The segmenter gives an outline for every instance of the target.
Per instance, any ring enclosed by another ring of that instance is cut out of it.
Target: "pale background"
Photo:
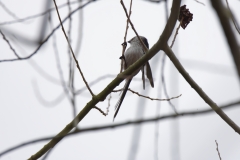
[[[50,38],[37,54],[29,60],[0,63],[0,97],[1,103],[0,118],[0,152],[19,144],[27,141],[49,136],[53,136],[63,129],[73,118],[71,105],[66,97],[54,106],[41,103],[38,93],[47,101],[51,102],[64,92],[61,85],[48,81],[28,62],[34,60],[45,72],[59,80],[55,57],[52,45],[52,38]],[[193,20],[184,31],[181,27],[173,49],[188,72],[207,94],[219,105],[238,100],[240,92],[239,81],[228,46],[216,14],[208,0],[201,0],[206,6],[200,4],[193,0],[186,0],[181,2],[186,5],[193,14]],[[240,137],[215,112],[207,115],[184,117],[174,120],[168,120],[160,121],[159,126],[158,154],[160,159],[167,160],[219,160],[215,140],[217,140],[222,159],[227,160],[240,160]],[[123,40],[126,23],[126,17],[119,0],[99,0],[90,4],[83,9],[83,34],[80,52],[78,57],[79,63],[88,82],[92,81],[103,75],[117,75],[120,67],[121,44]],[[134,126],[84,133],[63,139],[54,149],[47,159],[56,160],[76,159],[92,160],[100,159],[109,160],[119,160],[128,159]],[[139,34],[148,38],[150,48],[159,37],[166,23],[164,3],[152,3],[142,0],[133,0],[132,20]],[[172,101],[179,111],[194,111],[210,108],[199,96],[173,67],[171,62],[167,57],[165,71],[165,79],[170,97],[182,94],[181,98]],[[7,30],[14,33],[6,35],[21,57],[31,54],[36,49],[37,45],[28,45],[15,37],[19,34],[33,40],[39,36],[42,18],[37,18],[26,22],[0,26],[3,32]],[[143,125],[136,156],[137,160],[155,159],[155,123],[148,123]],[[20,18],[40,13],[46,10],[44,1],[40,0],[30,1],[32,0],[13,1],[1,0],[5,5]],[[112,120],[114,112],[114,106],[119,98],[119,93],[112,93],[111,105],[109,114],[106,118],[96,110],[91,110],[87,116],[80,123],[80,127],[94,126],[108,124],[113,124]],[[115,122],[123,122],[135,119],[137,110],[143,102],[138,96],[128,92]],[[27,159],[49,141],[45,141],[24,147],[4,155],[0,159],[6,160]],[[148,84],[145,94],[153,98],[158,97],[157,92],[163,88],[159,85],[161,60],[159,55],[165,53],[161,52],[150,61],[156,86],[153,90]],[[56,32],[58,49],[65,79],[68,79],[68,67],[67,42],[59,28]],[[148,118],[156,116],[157,101],[146,100],[143,118]],[[1,50],[0,59],[14,58],[14,55],[0,35],[0,46]],[[79,16],[77,12],[73,16],[72,32],[73,48],[77,46],[76,41],[79,30],[78,23]],[[77,112],[79,112],[91,98],[87,90],[77,97]],[[109,77],[91,87],[95,94],[99,93],[115,77]],[[234,0],[229,0],[230,6],[237,20],[240,24],[240,1]],[[240,109],[236,107],[225,112],[236,124],[240,125],[239,113]],[[167,102],[161,102],[160,115],[164,115],[174,113]],[[83,88],[84,84],[77,70],[75,74],[75,89]],[[132,81],[130,88],[144,94],[140,81]],[[0,6],[1,22],[13,20]],[[96,105],[105,111],[108,104],[107,100]],[[60,12],[62,19],[67,16],[68,11],[66,6]],[[59,22],[55,10],[52,15],[55,27]],[[128,40],[134,36],[134,32],[129,27]],[[48,25],[45,37],[52,30]],[[62,4],[67,2],[62,0],[57,0],[57,4]],[[129,0],[124,0],[127,9],[129,5]],[[172,1],[168,1],[169,13]],[[237,38],[240,42],[239,34],[234,30]],[[79,5],[74,4],[72,10]],[[161,97],[166,98],[162,91]],[[68,28],[68,21],[64,27]],[[136,78],[141,78],[139,73]]]

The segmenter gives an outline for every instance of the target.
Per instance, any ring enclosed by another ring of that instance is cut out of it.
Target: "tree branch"
[[[71,136],[71,135],[83,133],[88,132],[99,130],[99,131],[102,130],[110,129],[123,127],[131,125],[135,125],[145,123],[157,121],[168,120],[166,119],[181,118],[191,116],[198,116],[210,113],[214,113],[212,109],[204,109],[206,110],[196,111],[180,112],[178,115],[174,114],[172,114],[164,116],[160,116],[152,118],[150,118],[142,120],[131,121],[119,123],[115,124],[107,125],[92,127],[81,128],[80,130],[77,130],[66,135],[63,136]],[[7,149],[6,150],[1,152],[0,155],[0,157],[15,150],[28,145],[35,143],[49,140],[57,138],[56,136],[54,137],[50,136],[52,137],[47,137],[29,141],[15,146]],[[224,109],[228,109],[238,106],[236,105],[240,105],[240,101],[239,100],[237,101],[223,105],[219,108]],[[205,107],[201,107],[199,108],[203,108]]]
[[[227,11],[227,9],[223,4],[221,0],[217,1],[215,0],[211,0],[212,5],[215,10],[217,14],[223,30],[229,46],[232,54],[233,60],[234,60],[236,69],[237,69],[238,75],[239,81],[240,79],[240,50],[238,42],[236,38],[233,30],[231,26],[229,12],[225,12]]]
[[[55,0],[53,0],[56,8],[57,13],[62,29],[62,30],[67,41],[71,52],[74,59],[76,63],[78,69],[83,80],[91,95],[94,96],[94,95],[87,82],[83,74],[83,72],[82,72],[77,59],[76,58],[70,43],[68,36],[67,36],[61,20],[61,19],[58,9],[57,5]]]
[[[239,134],[240,134],[240,130],[239,126],[232,121],[217,105],[200,87],[191,77],[183,67],[177,58],[174,54],[170,47],[167,45],[165,45],[164,51],[171,60],[175,66],[185,79],[190,85],[199,95],[218,115],[230,126]]]
[[[172,11],[170,15],[169,19],[162,34],[162,35],[158,41],[145,55],[132,65],[126,70],[118,75],[104,90],[97,95],[92,97],[92,98],[74,119],[61,131],[54,138],[35,154],[30,157],[29,160],[33,160],[37,159],[47,152],[48,150],[52,148],[65,136],[75,127],[75,122],[79,123],[88,113],[98,102],[105,100],[106,97],[111,93],[113,89],[117,86],[124,80],[122,77],[126,77],[128,75],[132,75],[130,74],[136,71],[136,70],[144,64],[150,59],[157,54],[160,49],[166,44],[173,30],[177,20],[179,12],[180,4],[181,0],[174,0],[172,4]]]
[[[49,41],[48,40],[61,25],[60,23],[58,26],[53,29],[51,33],[47,36],[35,50],[35,51],[28,56],[24,57],[23,57],[20,59],[17,58],[13,59],[8,59],[0,60],[0,64],[2,62],[10,62],[14,61],[25,60],[30,58],[36,54],[45,43],[45,42]],[[74,10],[66,17],[62,20],[62,24],[63,23],[70,17],[80,9],[84,8],[86,6],[92,2],[97,1],[95,0],[91,0],[86,3],[78,7]]]

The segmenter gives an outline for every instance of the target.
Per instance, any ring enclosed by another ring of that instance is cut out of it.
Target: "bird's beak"
[[[132,41],[127,41],[129,43]]]

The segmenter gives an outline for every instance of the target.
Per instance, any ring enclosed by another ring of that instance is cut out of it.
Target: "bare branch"
[[[60,93],[54,100],[48,101],[43,97],[39,90],[39,88],[37,84],[37,81],[32,81],[33,89],[35,95],[38,101],[44,106],[50,107],[55,106],[60,103],[62,102],[63,99],[64,101],[65,96],[64,92]]]
[[[108,115],[110,106],[110,101],[112,97],[110,92],[109,96],[108,101],[108,107],[106,109],[106,115]]]
[[[35,51],[28,56],[24,57],[23,57],[20,59],[16,58],[18,59],[10,59],[0,60],[0,64],[2,62],[10,62],[14,61],[25,60],[30,58],[36,54],[45,43],[45,42],[49,41],[48,40],[61,25],[60,23],[58,26],[53,29],[51,33],[47,36],[35,50]],[[84,8],[86,6],[92,2],[96,1],[94,0],[89,0],[88,2],[78,7],[74,10],[70,13],[72,14],[70,14],[62,20],[62,24],[63,23],[70,17],[80,9]]]
[[[109,95],[111,91],[123,81],[123,77],[127,75],[129,75],[134,72],[140,67],[144,64],[150,59],[158,53],[161,48],[166,44],[173,30],[176,23],[178,17],[180,4],[181,0],[174,0],[172,3],[172,11],[162,34],[157,42],[145,55],[123,72],[121,73],[110,83],[97,95],[92,98],[85,106],[75,118],[64,128],[49,142],[45,145],[36,153],[29,158],[30,160],[37,159],[43,155],[50,149],[52,148],[68,134],[75,126],[75,122],[79,123],[89,112],[95,105],[101,101],[105,100],[108,94]]]
[[[1,152],[0,153],[0,157],[6,154],[25,146],[35,143],[49,140],[53,139],[56,140],[60,138],[62,138],[66,136],[70,136],[78,133],[78,134],[86,132],[90,132],[92,131],[109,129],[118,128],[127,126],[131,125],[135,125],[145,123],[153,122],[157,121],[161,121],[169,119],[178,118],[182,118],[190,116],[198,116],[207,114],[212,113],[215,111],[211,109],[204,109],[206,110],[196,111],[180,112],[178,115],[174,114],[172,114],[164,116],[159,116],[154,118],[150,118],[142,120],[131,121],[119,123],[111,124],[113,125],[108,125],[92,127],[81,128],[81,129],[75,131],[63,136],[58,136],[53,137],[53,136],[37,139],[26,142],[23,143],[7,149]],[[221,106],[220,108],[223,109],[230,109],[239,105],[240,105],[240,101],[238,99],[237,101],[227,104]],[[199,107],[202,108],[207,108],[205,107]]]
[[[233,30],[230,21],[231,21],[229,18],[229,14],[230,13],[226,12],[226,7],[224,6],[222,1],[219,1],[211,0],[212,5],[215,10],[217,14],[226,38],[229,47],[231,51],[232,56],[235,64],[236,69],[237,69],[239,81],[240,81],[240,52],[239,45],[237,40],[236,35]]]
[[[189,84],[199,95],[218,115],[230,126],[239,134],[240,134],[240,130],[239,126],[230,119],[218,106],[200,87],[191,77],[183,67],[173,52],[170,47],[166,44],[163,50],[168,56],[171,60],[177,69],[182,75]]]
[[[60,61],[59,53],[57,48],[56,39],[56,35],[53,35],[52,37],[53,43],[53,47],[55,55],[56,63],[57,64],[57,68],[59,75],[62,87],[66,96],[67,96],[68,100],[71,101],[71,97],[70,96],[69,91],[65,82],[64,79],[63,73]],[[49,21],[51,29],[52,31],[53,27],[52,20],[51,18],[51,14],[49,14]]]
[[[218,153],[219,159],[222,160],[221,155],[220,157],[220,152],[219,152],[217,140],[215,140],[216,144],[216,149]]]
[[[122,54],[121,63],[120,74],[122,72],[123,66],[123,61],[125,61],[124,54],[125,51],[127,46],[126,37],[127,37],[127,33],[129,26],[129,20],[127,19],[126,27],[125,32],[124,41],[122,45]],[[132,2],[132,0],[130,2],[130,6],[128,15],[130,18],[131,14]]]
[[[15,50],[10,43],[1,30],[0,31],[0,32],[4,40],[6,41],[10,48],[18,59],[21,59],[21,57],[19,57],[19,56],[16,52]]]
[[[145,45],[142,40],[139,36],[132,22],[131,21],[126,9],[126,8],[123,1],[121,0],[120,1],[120,2],[124,10],[129,23],[130,23],[131,26],[133,30],[138,38],[138,39],[141,43],[142,47],[143,47],[144,51],[148,51],[148,49]]]
[[[129,88],[128,90],[132,92],[133,94],[137,94],[138,96],[146,98],[151,100],[164,101],[169,101],[173,99],[179,98],[182,94],[181,94],[178,96],[166,99],[150,98],[152,97],[142,95],[137,92],[132,90]]]
[[[50,12],[54,11],[55,9],[55,7],[51,8],[41,13],[30,16],[23,18],[19,18],[16,20],[4,22],[1,22],[0,25],[5,25],[17,23],[23,22],[28,20],[43,16],[49,13]],[[58,6],[59,9],[64,7],[68,5],[68,3],[63,4]],[[77,1],[72,1],[74,2],[70,2],[70,4],[74,4],[79,2]],[[98,1],[96,0],[91,0],[94,1]]]
[[[108,74],[106,75],[104,75],[100,77],[89,83],[89,86],[91,86],[96,84],[102,80],[106,79],[107,78],[112,78],[116,76]],[[76,94],[76,95],[81,93],[88,88],[84,87],[86,86],[82,87],[81,89],[76,90],[74,94]]]
[[[196,2],[205,6],[205,4],[204,3],[197,0],[195,0]]]
[[[55,5],[58,16],[62,29],[63,32],[67,41],[73,57],[76,63],[78,69],[81,75],[84,82],[92,96],[94,96],[94,95],[89,86],[81,70],[77,59],[76,58],[70,43],[65,31],[65,30],[62,23],[58,9],[56,4],[55,0],[53,0]]]
[[[96,109],[105,116],[107,116],[107,113],[103,113],[105,112],[103,111],[99,108],[96,106],[92,107]]]
[[[155,3],[159,3],[167,0],[144,0],[146,1]]]
[[[171,49],[173,47],[175,40],[181,25],[181,23],[180,21],[178,28],[177,26],[176,32],[174,36],[174,38],[170,47]]]
[[[127,89],[132,92],[134,94],[138,95],[140,97],[146,98],[151,100],[164,101],[170,101],[170,100],[178,98],[182,96],[182,94],[181,94],[177,96],[165,99],[152,98],[148,96],[143,95],[129,88]],[[111,91],[113,92],[119,92],[123,90],[124,89],[120,89],[116,90]]]
[[[1,0],[0,3],[0,4],[5,11],[11,16],[15,19],[19,19],[16,15],[5,6],[2,2]]]
[[[237,26],[236,21],[234,18],[233,13],[232,13],[228,3],[228,0],[226,0],[226,3],[231,16],[231,18],[236,29],[239,34],[240,34],[240,30]]]

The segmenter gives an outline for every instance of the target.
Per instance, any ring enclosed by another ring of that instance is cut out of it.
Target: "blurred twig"
[[[109,94],[108,103],[108,107],[106,109],[106,114],[107,116],[109,112],[111,97],[112,99],[111,93]]]
[[[116,76],[108,74],[106,75],[102,75],[104,76],[99,77],[91,82],[90,81],[89,86],[92,86],[98,83],[102,80],[106,79],[107,78],[112,78]],[[85,85],[83,88],[82,86],[82,88],[75,91],[75,93],[76,95],[81,93],[85,90],[87,89]]]
[[[62,27],[62,30],[67,41],[73,57],[76,63],[78,69],[85,84],[92,96],[94,96],[94,95],[87,82],[86,79],[85,79],[83,74],[81,70],[77,59],[76,58],[71,46],[71,45],[67,36],[61,20],[60,15],[58,11],[58,10],[55,0],[53,0],[55,5],[59,20]]]
[[[54,100],[49,101],[44,98],[43,97],[39,90],[39,88],[37,82],[38,81],[32,81],[33,89],[34,92],[38,101],[44,106],[52,106],[50,107],[55,106],[58,104],[63,100],[64,100],[65,95],[64,92],[60,93]]]
[[[48,40],[61,25],[60,23],[58,26],[54,28],[51,32],[40,44],[35,50],[35,51],[28,56],[24,57],[23,57],[20,59],[16,58],[18,59],[8,59],[0,60],[0,64],[2,62],[9,62],[21,60],[25,60],[30,58],[36,54],[39,50]],[[74,10],[70,13],[72,14],[70,14],[62,20],[62,24],[63,23],[76,12],[80,9],[84,8],[86,6],[92,2],[96,1],[94,0],[89,0],[88,2],[78,7]]]
[[[236,38],[236,35],[233,30],[230,22],[229,13],[225,11],[227,10],[225,6],[224,6],[222,1],[219,1],[211,0],[212,5],[216,12],[218,16],[219,20],[221,24],[221,26],[224,32],[226,40],[227,40],[229,48],[230,48],[233,59],[234,60],[236,69],[237,69],[239,81],[240,81],[240,51],[238,42]]]
[[[41,13],[30,16],[23,18],[19,18],[16,20],[4,22],[1,22],[0,25],[5,25],[17,23],[26,21],[32,19],[42,16],[44,16],[44,15],[49,13],[50,12],[54,11],[55,9],[55,7],[51,8]],[[68,5],[67,3],[63,4],[58,6],[59,9],[64,7]],[[74,2],[70,2],[70,4],[74,4],[79,2],[77,1],[72,1]],[[94,0],[96,1],[98,0]]]
[[[66,96],[67,96],[68,100],[71,101],[71,98],[69,94],[69,91],[65,82],[62,69],[61,65],[60,60],[59,54],[56,42],[56,35],[53,35],[52,40],[53,38],[53,47],[55,55],[56,60],[57,68],[59,75],[62,87]],[[52,20],[51,18],[51,14],[49,14],[49,21],[51,29],[52,31],[53,27]]]
[[[226,0],[226,2],[228,9],[230,13],[231,18],[236,29],[239,34],[240,34],[239,24],[238,26],[236,22],[236,21],[230,8],[228,2],[228,0]]]
[[[114,88],[120,84],[120,83],[125,79],[121,78],[134,72],[140,67],[148,61],[159,52],[160,49],[163,49],[172,33],[178,17],[179,9],[181,0],[174,0],[172,4],[172,11],[170,15],[167,23],[159,39],[153,47],[141,58],[127,69],[123,72],[119,74],[118,75],[115,79],[104,88],[100,93],[95,96],[93,96],[91,100],[87,103],[86,104],[76,117],[65,127],[52,139],[46,144],[37,152],[34,154],[29,158],[30,160],[37,159],[47,152],[50,148],[52,148],[68,134],[75,126],[75,122],[79,123],[81,121],[85,118],[93,107],[101,101],[104,101],[106,98]]]
[[[150,118],[141,120],[129,121],[120,123],[116,123],[109,125],[100,126],[92,127],[80,128],[82,129],[76,130],[64,136],[70,136],[79,133],[89,132],[93,131],[109,129],[124,127],[131,125],[134,125],[143,123],[147,123],[157,121],[161,121],[169,119],[180,118],[191,116],[197,116],[215,112],[211,109],[204,109],[206,110],[196,111],[180,112],[178,115],[174,114],[167,115],[163,116],[159,116],[154,118]],[[1,152],[0,153],[0,157],[15,150],[28,145],[35,143],[49,140],[53,139],[64,138],[60,136],[58,137],[48,136],[50,137],[41,138],[37,139],[22,143],[13,147],[7,149]],[[226,104],[221,106],[220,108],[223,109],[231,109],[229,108],[237,107],[237,105],[240,105],[240,101],[238,99],[237,101]],[[198,107],[201,108],[207,108],[205,107]]]
[[[18,54],[17,54],[15,50],[10,43],[2,31],[0,29],[0,32],[4,40],[6,41],[10,48],[13,52],[15,56],[19,59],[21,59],[21,56],[20,58]]]
[[[195,0],[196,2],[205,6],[205,4],[204,3],[197,0]]]
[[[11,16],[15,19],[19,19],[16,15],[5,6],[2,2],[1,0],[0,3],[0,4],[5,11]]]

